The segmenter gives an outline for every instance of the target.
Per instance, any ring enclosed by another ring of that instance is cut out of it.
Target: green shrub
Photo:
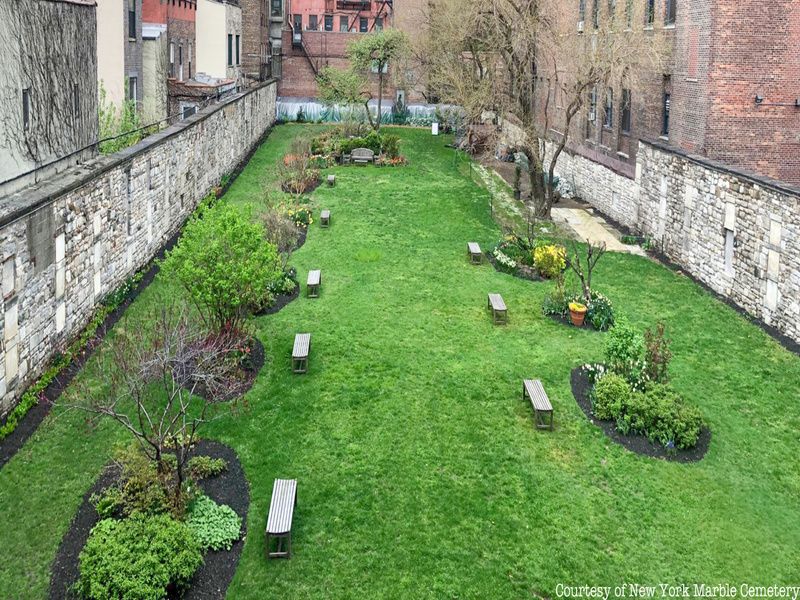
[[[644,387],[644,341],[641,335],[625,322],[618,322],[609,332],[606,340],[605,353],[605,362],[610,371],[624,377],[633,388],[640,390]]]
[[[390,158],[398,158],[400,155],[400,137],[392,134],[384,134],[382,141],[382,151]]]
[[[85,546],[79,557],[80,574],[76,589],[84,598],[102,600],[113,598],[120,600],[158,600],[165,597],[169,588],[184,589],[197,569],[202,563],[200,544],[186,525],[165,515],[149,516],[137,514],[123,520],[104,519],[93,528]]]
[[[134,445],[115,451],[115,461],[122,471],[119,480],[93,499],[97,511],[100,516],[127,515],[137,512],[147,514],[170,512],[171,508],[170,500],[154,462],[142,452],[138,446]],[[172,467],[169,460],[164,463],[166,468],[171,471]],[[171,472],[164,475],[169,477]]]
[[[666,384],[653,384],[644,392],[631,393],[618,418],[617,427],[624,435],[633,432],[645,435],[653,442],[669,447],[687,449],[695,446],[704,423],[700,410],[686,403],[679,393]]]
[[[560,246],[549,244],[536,247],[533,251],[533,255],[534,263],[538,271],[542,276],[550,279],[558,277],[566,267],[566,249]]]
[[[592,411],[596,418],[603,420],[617,420],[623,409],[629,402],[629,398],[632,393],[630,386],[625,379],[618,375],[612,373],[606,375],[599,379],[593,389],[592,398]]]
[[[567,297],[563,289],[558,286],[545,296],[542,306],[542,311],[545,316],[551,316],[566,317],[569,313]]]
[[[281,277],[282,268],[276,247],[266,241],[263,226],[250,220],[233,207],[222,204],[203,212],[201,217],[192,219],[186,227],[176,247],[168,253],[162,264],[164,276],[180,281],[205,320],[218,330],[229,328],[237,331],[254,306],[262,302],[269,293],[269,286]]]
[[[587,306],[587,313],[586,318],[597,331],[605,331],[611,328],[615,322],[615,313],[611,301],[607,297],[593,289],[590,294],[591,300]]]
[[[223,549],[230,550],[233,543],[239,539],[241,530],[241,519],[228,505],[219,505],[206,496],[201,495],[190,505],[187,525],[203,549],[219,550]]]
[[[227,469],[227,462],[221,458],[214,458],[204,455],[192,457],[188,462],[188,471],[195,480],[198,480],[218,475]]]

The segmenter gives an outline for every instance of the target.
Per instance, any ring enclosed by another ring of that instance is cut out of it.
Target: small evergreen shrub
[[[659,443],[669,448],[687,449],[696,446],[704,422],[699,409],[686,403],[677,391],[665,384],[652,384],[645,393],[635,392],[630,395],[619,416],[617,426],[620,431],[625,434],[632,432],[643,434],[654,443]]]
[[[204,550],[230,550],[234,542],[239,539],[241,530],[241,519],[229,506],[218,504],[204,494],[196,498],[189,508],[187,525]]]
[[[80,574],[76,587],[82,597],[92,600],[106,600],[110,598],[121,600],[159,600],[167,595],[184,589],[197,569],[202,564],[201,545],[186,525],[166,515],[148,516],[140,513],[123,520],[104,519],[93,528],[85,546],[79,556]]]
[[[214,458],[204,455],[199,455],[191,458],[188,462],[188,471],[195,480],[199,480],[218,475],[227,469],[227,462],[221,458]]]
[[[628,405],[632,391],[626,380],[620,376],[612,373],[604,376],[598,380],[593,389],[592,398],[592,411],[596,418],[603,420],[617,420],[621,413],[624,407]]]
[[[645,381],[644,376],[644,341],[641,335],[632,327],[625,322],[620,322],[610,329],[606,340],[605,353],[605,362],[609,370],[625,378],[633,388],[639,390],[643,389]]]

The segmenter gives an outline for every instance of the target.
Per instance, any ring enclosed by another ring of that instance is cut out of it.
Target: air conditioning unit
[[[584,31],[584,21],[578,21],[577,24],[577,30],[579,33],[583,33]]]

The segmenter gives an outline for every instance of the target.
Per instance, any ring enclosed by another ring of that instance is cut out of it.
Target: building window
[[[608,0],[608,11],[609,21],[613,23],[615,19],[616,13],[616,0]]]
[[[375,22],[375,30],[378,31],[382,31],[383,29],[383,19],[380,17],[376,17]]]
[[[179,44],[178,49],[178,67],[179,71],[178,76],[179,81],[183,81],[184,77],[183,76],[183,46]]]
[[[367,33],[368,31],[368,18],[362,16],[359,20],[359,32],[363,33]]]
[[[665,19],[665,25],[671,25],[675,24],[676,18],[677,0],[665,0],[666,4]]]
[[[349,24],[348,17],[343,15],[341,15],[339,23],[340,23],[339,27],[339,31],[342,32],[348,32],[349,30]]]
[[[298,32],[302,30],[302,15],[300,14],[297,14],[293,15],[293,28],[295,32]]]
[[[631,91],[628,89],[623,89],[622,92],[621,121],[621,129],[622,133],[629,134],[631,130]]]
[[[597,88],[595,87],[589,92],[588,105],[589,103],[588,120],[589,122],[593,122],[596,120],[597,98]]]
[[[626,18],[626,25],[629,29],[632,27],[633,15],[633,0],[626,0],[625,12]]]
[[[194,106],[184,106],[182,109],[182,118],[185,119],[195,114],[196,112],[196,107]]]
[[[586,0],[579,0],[579,19],[580,23],[585,21],[586,11]]]
[[[78,84],[73,82],[72,87],[72,113],[76,119],[80,116],[80,98],[78,95]]]
[[[22,89],[22,115],[23,129],[27,131],[30,127],[30,88]]]
[[[128,84],[127,88],[128,94],[128,100],[136,104],[137,96],[137,77],[129,76],[128,79]]]
[[[128,0],[128,34],[129,38],[134,40],[137,38],[136,7],[136,0]]]
[[[606,95],[604,118],[603,124],[605,128],[612,128],[613,124],[613,90],[608,87]]]
[[[236,66],[240,65],[240,35],[236,35],[235,38],[235,44],[236,62]]]
[[[227,66],[233,66],[233,34],[227,34]]]
[[[333,31],[333,15],[325,15],[324,18],[324,31],[329,32]]]
[[[655,21],[655,0],[646,0],[646,24],[651,27]]]
[[[193,44],[190,42],[188,46],[188,76],[190,80],[192,77],[192,68],[193,48]]]
[[[671,77],[665,74],[663,82],[662,118],[662,136],[668,137],[669,133],[670,119],[671,89]]]
[[[599,0],[593,0],[592,11],[592,24],[594,29],[599,29]]]
[[[278,17],[282,16],[282,8],[283,0],[271,0],[271,16]]]
[[[316,15],[309,15],[309,19],[308,30],[313,31],[317,31],[318,29],[318,16]]]
[[[170,77],[174,78],[175,74],[175,46],[174,42],[171,42],[169,48]]]

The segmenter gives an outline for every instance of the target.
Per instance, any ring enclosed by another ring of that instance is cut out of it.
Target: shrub
[[[542,309],[544,315],[556,316],[566,318],[569,312],[567,297],[562,287],[557,287],[544,298]]]
[[[197,569],[202,563],[200,544],[186,525],[165,515],[149,516],[137,514],[123,520],[104,519],[93,528],[85,546],[79,557],[80,573],[76,588],[84,598],[102,600],[113,598],[121,600],[155,600],[184,589]]]
[[[190,505],[187,526],[198,541],[203,549],[219,550],[223,549],[230,550],[233,543],[240,538],[241,524],[241,518],[228,505],[219,505],[206,496],[201,495]]]
[[[560,275],[566,267],[566,250],[562,246],[552,245],[545,245],[534,248],[533,252],[533,259],[537,269],[542,276],[548,278],[554,278]]]
[[[282,268],[276,247],[267,241],[262,225],[252,222],[233,207],[223,204],[204,212],[187,225],[176,247],[167,254],[162,266],[164,274],[179,281],[184,287],[206,323],[220,331],[227,329],[238,330],[249,312],[268,295],[269,286],[281,276]]]
[[[188,462],[188,470],[190,475],[196,480],[204,479],[218,475],[227,469],[227,462],[221,458],[214,458],[204,455],[200,455],[191,458]]]
[[[300,237],[300,233],[293,219],[282,210],[274,208],[270,208],[261,215],[261,219],[265,232],[265,236],[268,242],[274,245],[280,254],[285,257],[295,249]]]
[[[397,159],[400,155],[400,138],[396,135],[387,134],[383,136],[382,143],[382,152],[392,159]]]
[[[610,371],[624,377],[634,389],[642,389],[644,384],[644,342],[642,336],[635,331],[631,326],[624,322],[620,322],[610,329],[606,342],[605,351],[605,362]]]
[[[517,261],[510,257],[502,250],[498,247],[493,250],[493,256],[499,268],[504,271],[511,273],[515,272],[517,268]]]
[[[303,206],[295,208],[290,208],[287,212],[287,216],[292,220],[296,227],[306,228],[313,223],[312,212],[310,208]]]
[[[617,423],[618,428],[622,433],[636,432],[647,436],[652,442],[682,449],[695,447],[704,423],[699,409],[686,403],[677,391],[665,384],[653,384],[644,393],[638,392],[632,393],[623,407]]]
[[[599,379],[593,388],[592,399],[592,411],[596,418],[603,420],[616,420],[620,415],[624,407],[629,404],[629,399],[632,393],[630,386],[625,379],[618,375],[614,374],[607,374]]]
[[[645,349],[645,372],[648,380],[654,382],[663,383],[667,381],[668,377],[668,368],[672,355],[670,348],[670,340],[665,337],[665,327],[663,323],[659,323],[655,331],[648,329],[644,333]]]
[[[593,289],[590,293],[591,300],[587,306],[588,309],[586,318],[597,331],[605,331],[609,329],[614,325],[615,319],[615,313],[611,301],[607,297]]]

